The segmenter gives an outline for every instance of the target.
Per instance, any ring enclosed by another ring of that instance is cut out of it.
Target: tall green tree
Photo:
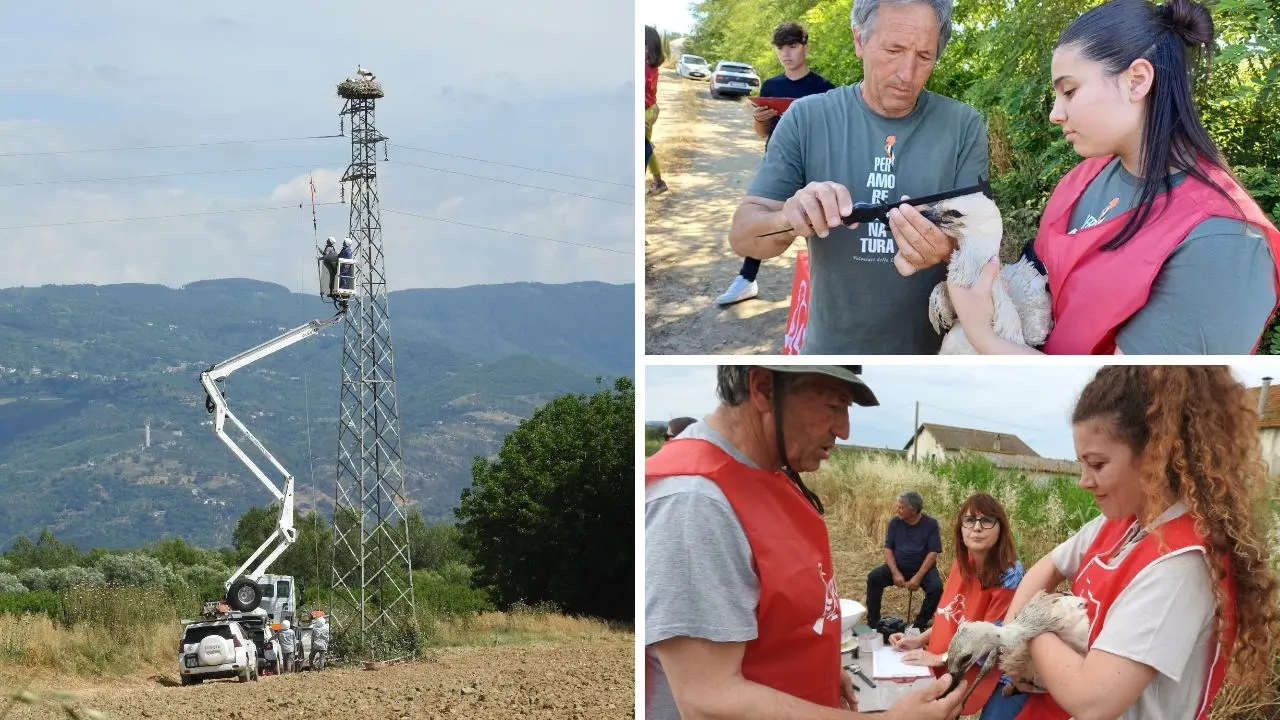
[[[34,544],[27,536],[19,537],[5,554],[9,566],[13,572],[30,568],[53,569],[79,564],[84,557],[74,544],[60,542],[49,529],[43,528]]]
[[[490,587],[497,604],[553,602],[566,612],[620,620],[634,617],[634,386],[628,377],[590,395],[577,394],[560,396],[543,406],[507,436],[496,459],[477,458],[473,465],[473,487],[463,491],[457,514],[462,546],[474,556],[476,584]]]

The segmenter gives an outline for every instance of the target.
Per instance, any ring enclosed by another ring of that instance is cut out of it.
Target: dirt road
[[[782,257],[765,260],[758,275],[759,297],[723,309],[713,303],[738,273],[742,260],[728,246],[728,229],[733,214],[751,182],[763,153],[764,143],[753,131],[749,101],[710,98],[706,82],[681,79],[674,71],[663,70],[659,83],[660,114],[654,129],[654,144],[670,191],[646,199],[645,260],[646,354],[779,354],[788,310],[795,252],[803,247],[797,243]]]
[[[603,640],[480,648],[449,648],[436,651],[432,661],[391,666],[377,671],[330,668],[318,673],[263,677],[259,682],[213,681],[191,687],[176,687],[176,675],[97,682],[59,678],[38,679],[33,688],[38,694],[53,686],[76,693],[75,707],[96,709],[110,718],[147,718],[185,720],[246,720],[250,718],[376,720],[467,718],[492,719],[620,720],[634,718],[634,644],[630,639]],[[16,703],[5,720],[67,718],[57,707],[32,706]],[[23,680],[8,671],[0,674],[0,688],[15,689]],[[0,717],[5,703],[0,699]]]

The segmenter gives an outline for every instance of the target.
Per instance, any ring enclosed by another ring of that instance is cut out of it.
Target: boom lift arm
[[[225,583],[228,593],[227,601],[237,610],[253,610],[260,600],[258,588],[254,582],[298,538],[294,524],[294,478],[227,406],[226,399],[217,384],[236,371],[318,333],[342,319],[345,313],[344,308],[328,319],[314,320],[286,332],[275,338],[213,366],[200,374],[201,383],[206,392],[206,408],[213,416],[213,431],[281,504],[281,510],[276,529]],[[279,487],[225,431],[225,424],[229,420],[267,460],[283,478],[283,487]],[[247,576],[243,573],[276,541],[278,546]]]

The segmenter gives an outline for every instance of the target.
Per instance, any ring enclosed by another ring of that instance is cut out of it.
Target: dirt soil
[[[765,260],[758,275],[759,297],[723,309],[713,303],[739,272],[742,261],[728,246],[728,231],[732,216],[748,188],[763,155],[764,141],[754,134],[749,100],[711,99],[706,82],[682,79],[673,70],[663,70],[658,85],[660,113],[654,128],[654,144],[669,191],[646,199],[645,264],[646,354],[775,354],[781,351],[794,268],[794,255],[803,245],[797,242],[781,257]]]
[[[260,681],[241,684],[234,680],[219,680],[188,687],[177,686],[176,672],[163,676],[98,681],[47,676],[37,679],[30,689],[38,693],[54,687],[76,693],[75,707],[96,709],[111,718],[218,720],[341,718],[351,720],[474,718],[604,720],[635,717],[634,646],[632,640],[606,640],[437,650],[430,661],[395,665],[374,671],[330,667],[319,673],[261,677]],[[56,706],[30,706],[18,703],[4,716],[4,700],[0,700],[0,716],[8,720],[67,718]],[[0,667],[1,698],[26,682],[16,669]]]

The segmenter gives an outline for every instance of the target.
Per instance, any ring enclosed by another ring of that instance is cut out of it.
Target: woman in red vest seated
[[[938,677],[945,673],[944,655],[960,622],[980,620],[1002,624],[1014,594],[1024,574],[1024,568],[1018,559],[1013,533],[1002,505],[988,493],[977,493],[965,500],[956,518],[953,533],[953,547],[961,548],[951,566],[939,605],[929,629],[916,636],[892,635],[889,642],[896,648],[909,651],[902,657],[905,663],[931,667]],[[961,711],[962,716],[981,713],[980,720],[1009,720],[1016,717],[1027,697],[1021,694],[1005,697],[999,690],[1000,674],[993,672],[987,674],[971,695]],[[975,664],[966,675],[966,680],[972,685],[980,666]]]
[[[1049,120],[1062,127],[1066,140],[1084,159],[1057,184],[1043,213],[1037,235],[1024,254],[1039,263],[1049,282],[1054,326],[1042,350],[1046,354],[1248,354],[1254,350],[1276,306],[1280,233],[1231,173],[1224,158],[1201,123],[1191,93],[1188,54],[1212,54],[1215,34],[1209,10],[1193,0],[1169,0],[1159,7],[1145,0],[1112,0],[1085,13],[1061,33],[1052,57],[1052,76],[1055,98]],[[994,257],[972,289],[949,284],[950,295],[966,337],[981,354],[1038,353],[1033,349],[1000,339],[993,332],[990,290],[1000,271]]]
[[[1071,418],[1076,449],[1083,466],[1080,486],[1094,495],[1102,514],[1032,567],[1017,590],[1005,619],[1011,619],[1037,591],[1052,589],[1071,578],[1071,593],[1084,598],[1091,625],[1088,654],[1079,655],[1053,633],[1040,634],[1027,644],[1044,689],[1038,690],[1018,681],[1018,688],[1033,692],[1019,717],[1025,720],[1065,720],[1069,717],[1182,720],[1205,720],[1229,672],[1233,684],[1266,684],[1271,676],[1277,632],[1277,579],[1269,561],[1274,520],[1255,515],[1254,508],[1265,507],[1267,472],[1261,456],[1254,401],[1226,367],[1124,366],[1102,368],[1084,389]]]

